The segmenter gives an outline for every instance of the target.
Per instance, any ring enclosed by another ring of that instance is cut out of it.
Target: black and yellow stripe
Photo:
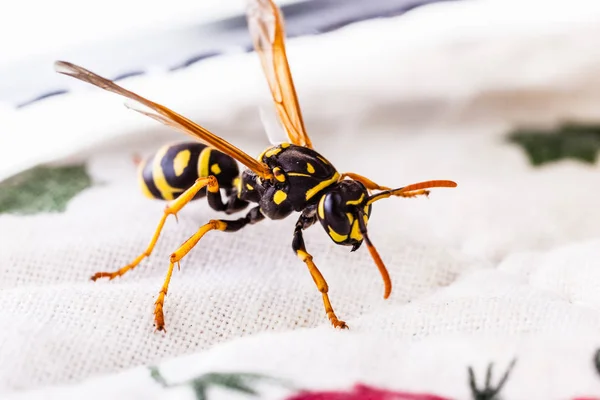
[[[240,172],[235,160],[228,156],[201,143],[193,142],[184,143],[169,144],[160,148],[157,152],[140,163],[138,171],[138,180],[143,193],[146,197],[163,200],[172,200],[194,184],[197,179],[211,175],[216,177],[221,189],[232,189],[233,182]],[[203,189],[196,195],[195,199],[204,197],[207,189]]]

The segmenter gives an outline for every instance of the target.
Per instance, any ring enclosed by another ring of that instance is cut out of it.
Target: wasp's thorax
[[[251,172],[245,172],[240,183],[239,192],[241,198],[259,203],[261,211],[266,217],[275,220],[285,218],[293,212],[303,211],[309,206],[316,205],[320,197],[338,182],[340,175],[333,165],[316,151],[308,148],[287,143],[283,143],[267,149],[257,158],[270,168],[274,178],[269,181],[257,179],[255,174]]]
[[[339,182],[334,186],[329,189],[327,193],[322,196],[319,202],[317,212],[318,218],[327,233],[335,243],[342,245],[353,245],[352,252],[360,247],[364,238],[361,232],[361,225],[358,218],[363,218],[363,226],[366,227],[371,210],[371,205],[367,205],[368,192],[364,185],[357,181],[351,180],[344,180]]]

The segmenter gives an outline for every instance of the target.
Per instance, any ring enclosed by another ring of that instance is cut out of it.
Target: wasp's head
[[[369,193],[363,184],[354,180],[342,180],[327,192],[319,201],[317,212],[318,218],[328,235],[336,244],[352,246],[352,251],[357,250],[364,241],[383,278],[385,287],[384,298],[388,297],[391,292],[391,283],[389,274],[378,253],[367,235],[367,225],[372,207],[369,201]]]
[[[388,297],[391,292],[391,282],[386,268],[381,258],[369,238],[367,230],[367,226],[373,203],[377,201],[391,196],[410,197],[430,194],[427,189],[435,187],[456,187],[456,183],[452,181],[440,180],[422,182],[396,189],[378,188],[382,190],[377,193],[370,195],[365,185],[357,180],[350,179],[341,181],[329,189],[327,193],[322,196],[318,204],[317,213],[318,218],[328,235],[336,244],[352,246],[352,251],[357,250],[364,241],[383,278],[385,287],[384,298]],[[374,187],[377,185],[363,178]]]
[[[358,250],[363,241],[364,237],[361,231],[361,226],[366,226],[371,210],[371,205],[367,205],[368,192],[364,185],[357,181],[351,180],[343,180],[337,184],[324,195],[319,202],[317,212],[318,218],[328,235],[336,244],[352,246],[352,251]]]

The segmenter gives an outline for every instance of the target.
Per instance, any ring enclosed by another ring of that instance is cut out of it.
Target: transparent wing
[[[128,102],[127,107],[135,110],[168,126],[176,128],[190,135],[208,145],[230,156],[243,164],[262,178],[270,179],[272,175],[267,165],[258,161],[246,153],[192,121],[162,105],[155,103],[120,86],[113,82],[77,65],[63,61],[56,61],[55,66],[56,71],[125,97],[133,102]]]
[[[277,113],[290,141],[294,144],[312,148],[312,144],[306,132],[294,85],[286,55],[284,22],[279,9],[272,0],[248,0],[248,8],[247,15],[248,25],[255,49],[260,58],[263,70],[267,79]]]
[[[259,107],[259,112],[261,121],[264,129],[269,141],[273,145],[278,145],[282,143],[287,142],[289,139],[280,123],[277,120],[273,112],[266,111],[264,107]]]

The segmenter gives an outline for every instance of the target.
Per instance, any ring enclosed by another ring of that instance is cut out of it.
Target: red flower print
[[[450,400],[449,398],[425,393],[413,393],[402,391],[395,391],[383,389],[379,389],[374,387],[362,384],[356,384],[350,391],[303,391],[295,394],[291,397],[286,398],[286,400]]]

